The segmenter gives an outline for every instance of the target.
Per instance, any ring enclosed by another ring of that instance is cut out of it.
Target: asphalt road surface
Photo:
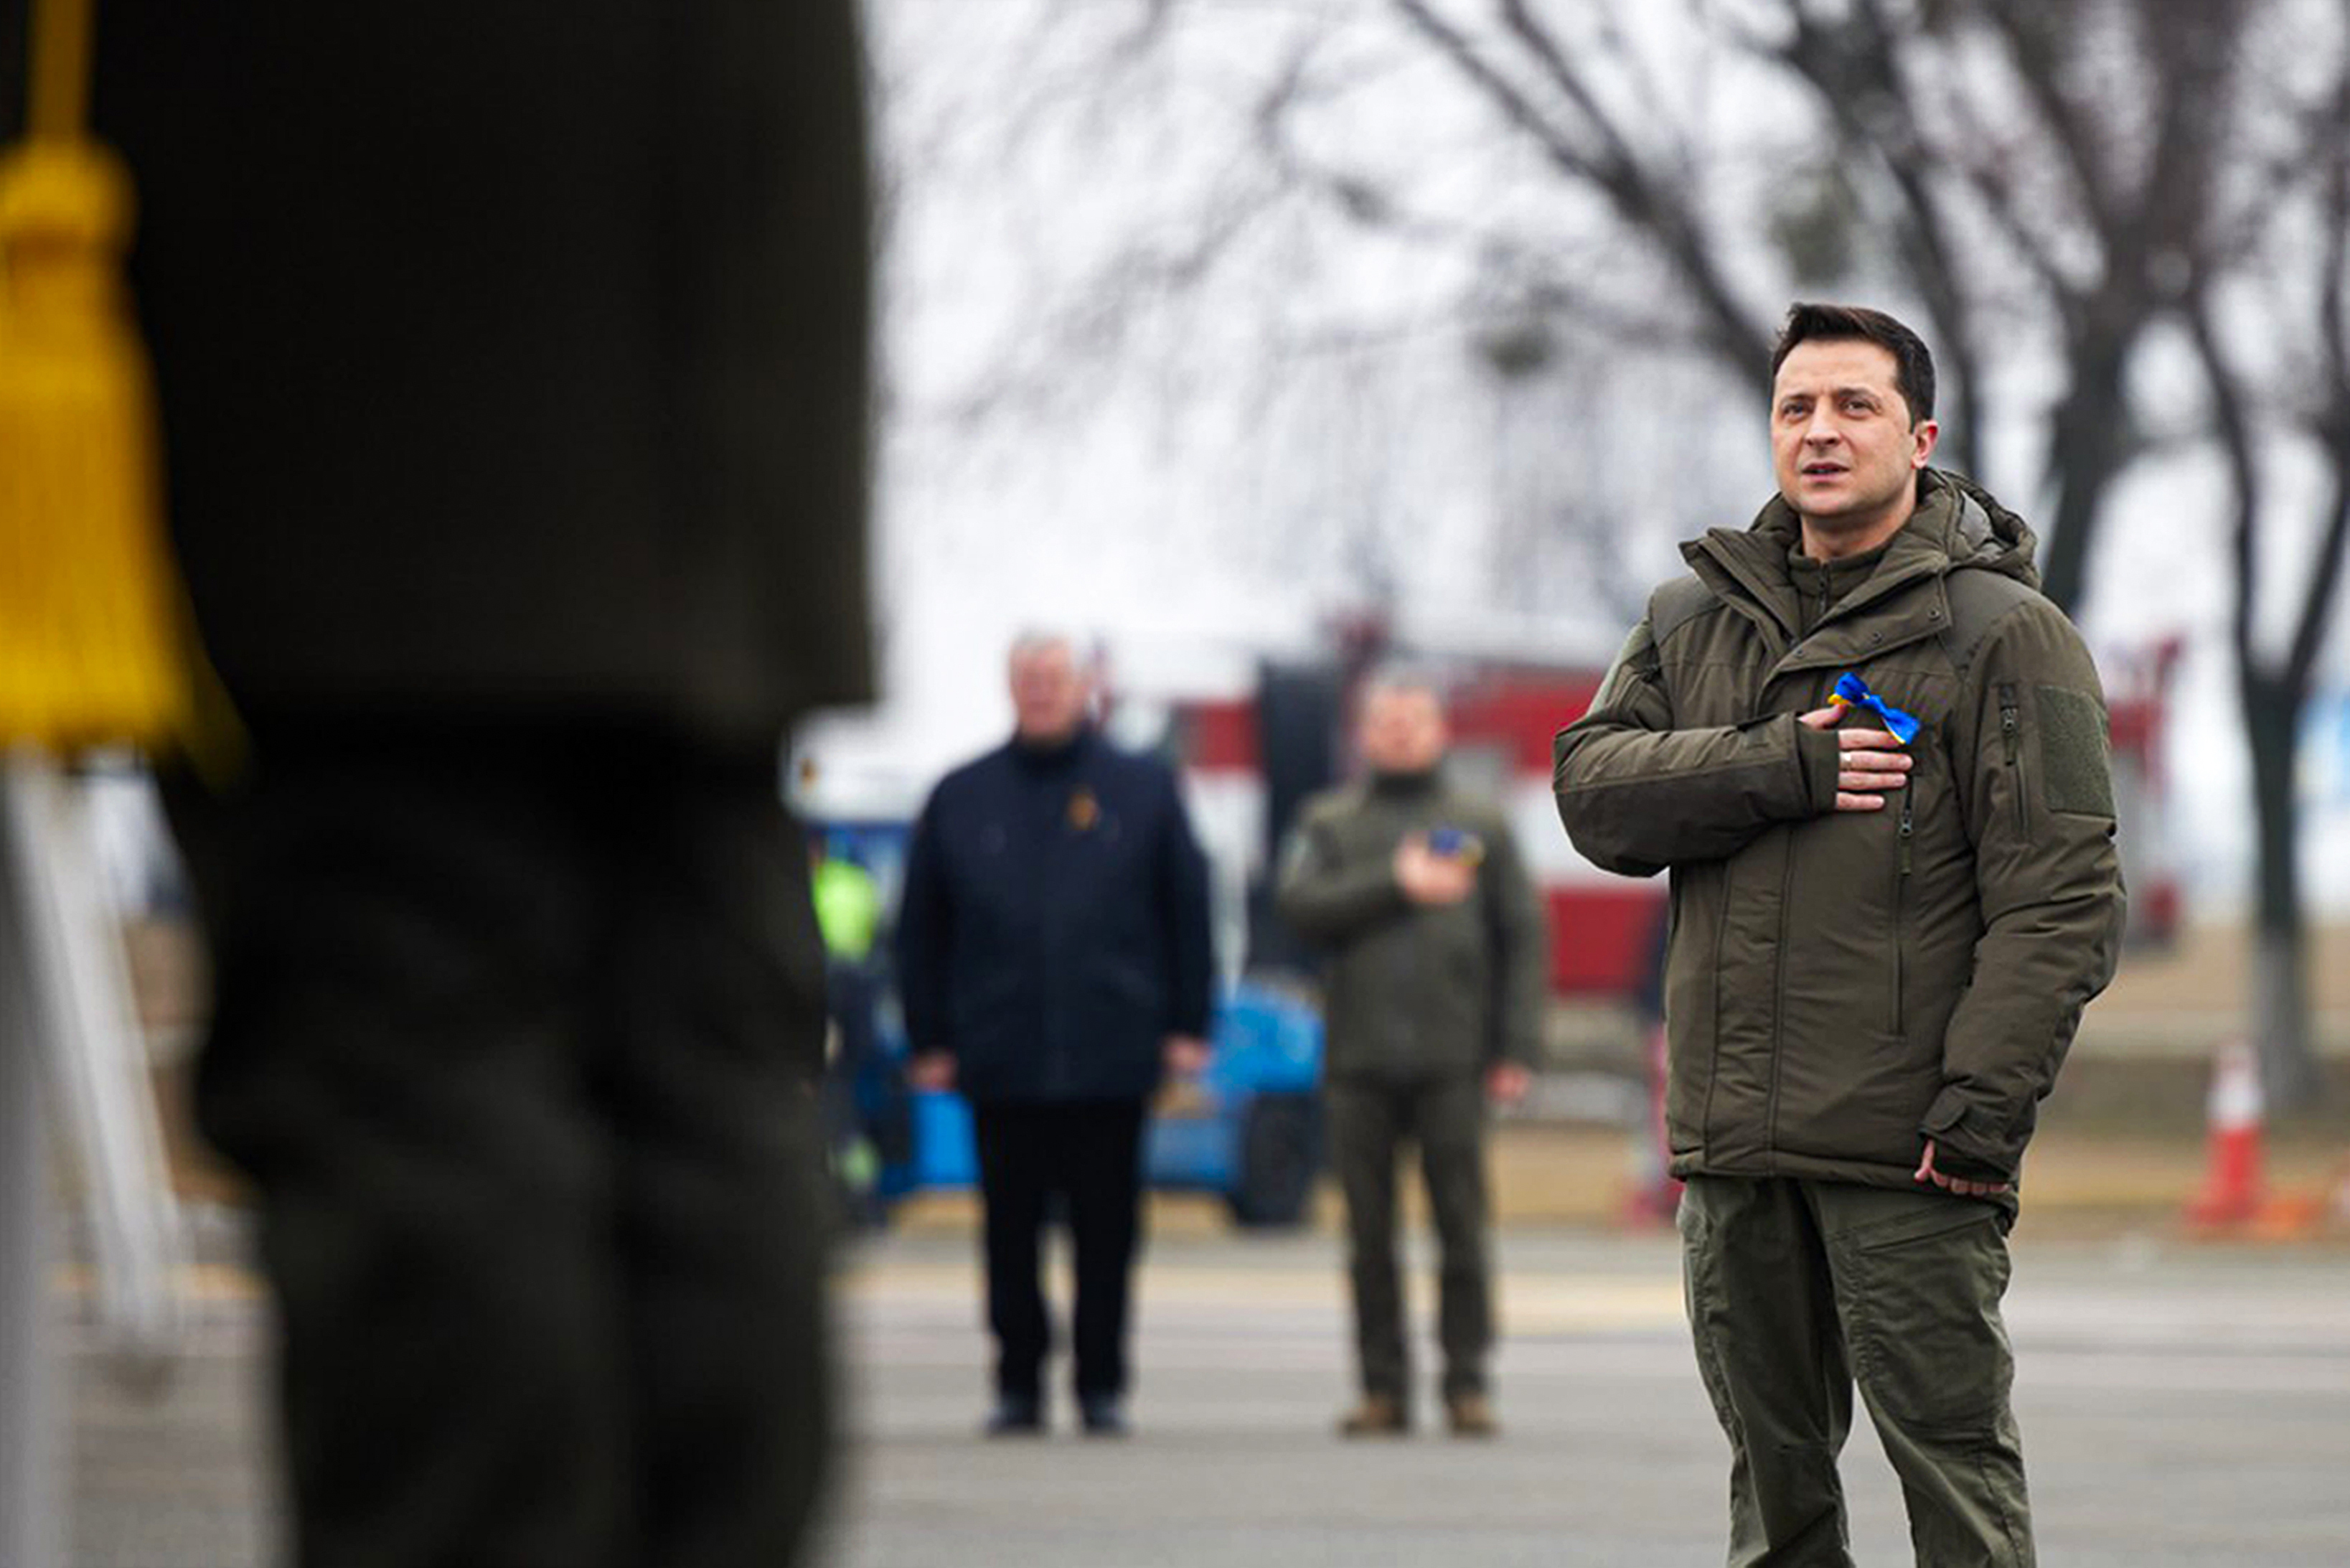
[[[1141,1286],[1133,1437],[1107,1441],[1074,1436],[1066,1404],[1049,1438],[988,1443],[975,1435],[986,1385],[972,1241],[942,1228],[862,1243],[843,1267],[841,1306],[855,1430],[821,1562],[843,1568],[1210,1568],[1705,1564],[1722,1560],[1726,1451],[1698,1385],[1683,1333],[1669,1238],[1516,1230],[1503,1235],[1504,1345],[1495,1371],[1503,1438],[1466,1443],[1427,1429],[1409,1440],[1348,1444],[1330,1434],[1349,1385],[1338,1243],[1326,1234],[1236,1239],[1195,1225],[1154,1241]],[[2154,1235],[2034,1240],[2026,1218],[2008,1314],[2020,1361],[2017,1397],[2034,1489],[2042,1562],[2053,1568],[2340,1568],[2350,1563],[2350,1254],[2340,1249],[2211,1249]],[[69,1329],[73,1563],[86,1568],[244,1568],[270,1562],[278,1532],[260,1398],[266,1314],[250,1286],[220,1271],[197,1282],[201,1309],[177,1377],[161,1397],[141,1398],[112,1378],[86,1331]],[[1909,1563],[1897,1484],[1863,1418],[1845,1458],[1859,1563]]]

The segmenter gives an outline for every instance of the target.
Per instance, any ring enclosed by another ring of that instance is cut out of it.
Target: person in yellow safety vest
[[[877,878],[857,857],[853,848],[819,834],[810,836],[811,895],[827,956],[827,991],[831,1026],[822,1100],[831,1168],[849,1217],[868,1226],[880,1221],[878,1189],[883,1159],[859,1095],[859,1081],[876,1053],[873,1012],[878,983],[872,961],[885,911]]]
[[[828,955],[837,960],[862,965],[869,961],[882,920],[882,901],[875,877],[848,852],[834,853],[820,840],[816,848],[812,876],[812,895],[822,938]]]

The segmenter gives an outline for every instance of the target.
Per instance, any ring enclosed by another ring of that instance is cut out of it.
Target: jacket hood
[[[1920,509],[1905,529],[1921,531],[1949,556],[1953,566],[1984,567],[2009,576],[2037,590],[2041,585],[2035,563],[2037,535],[2022,517],[2001,504],[1991,493],[1972,481],[1950,472],[1929,468],[1920,476]]]
[[[1972,481],[1930,467],[1919,472],[1918,507],[1890,542],[1871,583],[1856,591],[1856,601],[1877,597],[1906,582],[1962,569],[1993,570],[2037,590],[2041,583],[2033,561],[2038,538],[2024,520]],[[1787,558],[1800,543],[1800,519],[1782,496],[1773,495],[1746,529],[1715,528],[1682,546],[1682,554],[1701,578],[1723,570],[1792,630],[1798,625]]]

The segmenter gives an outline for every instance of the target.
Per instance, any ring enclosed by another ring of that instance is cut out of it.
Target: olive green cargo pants
[[[1329,1147],[1346,1201],[1359,1369],[1364,1391],[1409,1404],[1409,1355],[1396,1244],[1398,1163],[1404,1142],[1417,1143],[1440,1251],[1439,1335],[1445,1361],[1442,1386],[1446,1398],[1485,1391],[1485,1360],[1492,1339],[1484,1144],[1485,1104],[1482,1080],[1472,1073],[1412,1082],[1343,1078],[1326,1085]]]
[[[2002,1212],[1992,1204],[1924,1189],[1911,1192],[1825,1181],[1700,1177],[1690,1179],[1679,1211],[1688,1307],[1700,1373],[1732,1449],[1731,1568],[1851,1568],[1847,1527],[1835,1462],[1849,1428],[1855,1380],[1904,1490],[1917,1563],[1935,1568],[2029,1568],[2034,1560],[2018,1432],[2008,1406],[2013,1362],[1998,1308],[2010,1275]]]

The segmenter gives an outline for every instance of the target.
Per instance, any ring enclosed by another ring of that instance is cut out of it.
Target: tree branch
[[[1894,28],[1878,0],[1856,0],[1848,23],[1824,26],[1796,4],[1786,7],[1793,30],[1782,43],[1745,34],[1746,47],[1785,68],[1811,87],[1847,146],[1858,150],[1878,169],[1898,201],[1894,242],[1923,298],[1944,358],[1955,372],[1958,417],[1950,422],[1960,468],[1973,472],[1979,466],[1981,435],[1980,366],[1950,212],[1929,171],[1940,161],[1928,146],[1903,79]]]
[[[2326,149],[2323,231],[2324,234],[2319,303],[2327,394],[2318,432],[2334,477],[2330,512],[2290,647],[2285,671],[2297,693],[2308,691],[2343,576],[2345,543],[2350,541],[2350,301],[2345,301],[2345,268],[2350,268],[2350,154],[2343,141],[2350,128],[2350,63],[2346,63],[2336,90],[2328,134],[2317,144]]]
[[[1749,316],[1719,268],[1715,251],[1678,190],[1655,181],[1555,44],[1516,0],[1504,0],[1504,20],[1603,144],[1597,152],[1585,149],[1483,57],[1466,36],[1419,0],[1390,0],[1399,14],[1444,55],[1509,120],[1533,138],[1562,172],[1596,191],[1628,225],[1653,243],[1677,274],[1707,323],[1704,337],[1725,369],[1761,397],[1768,395],[1767,338]]]
[[[2230,543],[2234,569],[2230,632],[2241,669],[2248,671],[2257,667],[2251,632],[2255,568],[2254,539],[2261,502],[2261,478],[2241,386],[2229,363],[2212,318],[2207,281],[2199,277],[2184,304],[2184,318],[2210,389],[2214,428],[2226,459],[2235,499]]]
[[[1605,148],[1600,165],[1616,171],[1637,171],[1638,163],[1629,146],[1549,31],[1531,15],[1523,0],[1500,0],[1504,23],[1551,80],[1580,114]]]
[[[1574,178],[1597,184],[1604,182],[1598,165],[1574,143],[1564,130],[1551,122],[1525,94],[1501,74],[1478,52],[1467,36],[1428,7],[1421,0],[1390,0],[1396,10],[1515,125],[1536,141],[1555,165]]]
[[[1952,149],[1950,160],[1961,179],[1981,202],[1991,220],[2040,281],[2063,316],[2075,317],[2081,309],[2082,290],[2074,283],[2045,237],[2024,220],[2013,184],[2002,164],[2013,161],[2013,149],[2006,148],[1974,116],[1971,104],[1962,99],[1954,107],[1962,123],[1960,141],[1967,147],[1987,150],[1991,156],[1972,155]]]
[[[2116,226],[2107,205],[2108,181],[2100,162],[2092,125],[2065,93],[2061,78],[2064,67],[2063,45],[2057,32],[2070,13],[2067,7],[2046,5],[2043,0],[1984,0],[1980,6],[2056,147],[2075,188],[2075,194],[2101,234],[2110,234]]]

